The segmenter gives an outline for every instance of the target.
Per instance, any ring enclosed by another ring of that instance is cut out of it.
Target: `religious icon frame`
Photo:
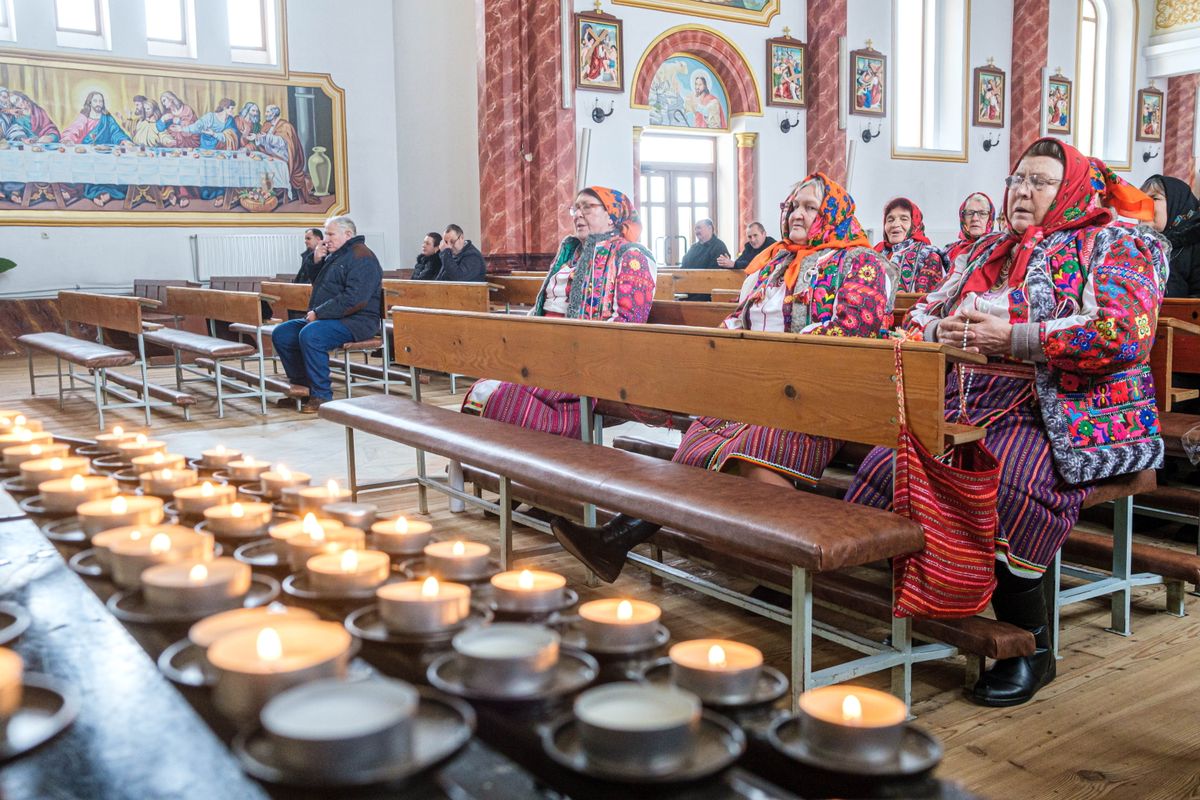
[[[793,37],[786,36],[771,38],[766,41],[766,74],[765,78],[766,94],[766,105],[770,106],[803,109],[807,108],[807,90],[808,78],[807,47],[806,43]],[[775,97],[773,77],[773,67],[776,50],[783,48],[799,51],[801,69],[800,92],[799,99],[784,99]]]
[[[1165,96],[1164,92],[1156,88],[1151,87],[1138,90],[1135,111],[1135,140],[1140,142],[1163,143],[1163,119],[1165,115]],[[1144,107],[1146,98],[1151,96],[1156,97],[1158,104],[1158,115],[1157,134],[1144,134],[1142,124],[1142,111]]]
[[[1071,135],[1073,131],[1074,109],[1073,81],[1064,76],[1061,72],[1057,72],[1047,79],[1043,103],[1043,111],[1046,123],[1045,128],[1047,134],[1058,134]],[[1052,94],[1056,89],[1061,90],[1065,93],[1066,124],[1058,123],[1053,120],[1050,113],[1050,101]]]
[[[865,116],[880,118],[886,117],[888,96],[889,92],[887,85],[887,56],[871,47],[868,41],[868,46],[862,49],[850,51],[848,55],[849,69],[849,114]],[[860,107],[858,101],[857,82],[860,60],[865,63],[877,65],[879,70],[880,78],[881,97],[877,109]]]
[[[574,86],[577,90],[619,93],[625,93],[624,82],[625,77],[624,62],[623,21],[613,15],[598,11],[593,12],[583,11],[575,13],[573,23],[572,66]],[[607,29],[615,29],[616,49],[616,79],[611,81],[600,81],[587,78],[583,73],[583,66],[580,62],[583,26],[588,23],[602,26]]]
[[[676,14],[764,26],[770,25],[772,19],[780,13],[781,0],[765,0],[762,9],[740,8],[711,0],[612,0],[614,5],[636,7]]]
[[[991,64],[974,68],[972,80],[972,125],[978,127],[1003,128],[1005,124],[1007,97],[1007,76],[1005,71]],[[988,77],[994,78],[999,81],[1001,100],[999,108],[999,117],[995,120],[984,119],[981,115],[981,109],[980,102],[982,95],[981,89],[983,80]]]

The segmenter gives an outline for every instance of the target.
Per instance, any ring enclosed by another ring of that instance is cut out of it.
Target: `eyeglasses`
[[[976,218],[985,219],[989,216],[989,212],[982,210],[969,210],[963,212],[962,216],[967,219]]]
[[[1005,180],[1006,186],[1010,189],[1016,189],[1027,183],[1033,191],[1040,191],[1050,186],[1056,185],[1061,183],[1063,179],[1054,179],[1048,178],[1038,175],[1026,175],[1017,174],[1009,176]]]
[[[568,207],[568,211],[571,217],[575,217],[586,213],[594,209],[603,207],[603,205],[599,203],[588,203],[586,204],[576,204]]]

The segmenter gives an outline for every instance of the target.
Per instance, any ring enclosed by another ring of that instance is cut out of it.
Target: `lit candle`
[[[271,527],[269,533],[273,539],[285,538],[289,562],[293,571],[300,571],[306,568],[309,559],[316,555],[341,553],[346,550],[365,548],[365,533],[358,529],[345,527],[340,522],[317,518],[312,513],[306,514],[303,520]],[[291,528],[280,530],[289,525],[298,525],[300,529],[298,533],[291,533]]]
[[[335,594],[345,594],[373,590],[387,581],[390,573],[390,557],[381,551],[347,549],[337,553],[330,553],[313,556],[306,563],[310,588],[314,591]]]
[[[230,558],[218,558],[210,561],[184,561],[160,564],[146,568],[140,576],[143,594],[148,605],[163,611],[182,612],[193,612],[199,615],[233,608],[241,604],[251,585],[251,570],[249,566]]]
[[[427,562],[429,573],[444,580],[463,580],[468,581],[480,579],[486,575],[490,567],[489,563],[490,549],[487,545],[474,542],[448,541],[432,543],[426,546],[423,551]]]
[[[69,445],[52,441],[8,446],[3,449],[3,466],[9,469],[17,469],[23,462],[55,457],[62,458],[69,455]]]
[[[128,439],[116,443],[116,449],[122,460],[131,462],[132,459],[138,456],[151,455],[156,452],[166,452],[166,443],[159,440],[151,440],[145,434],[137,433],[132,440]]]
[[[235,502],[231,504],[211,507],[204,511],[207,530],[218,536],[243,537],[257,536],[266,531],[272,516],[272,507],[270,503],[247,502]]]
[[[902,700],[884,692],[857,686],[836,685],[810,690],[799,697],[801,736],[813,750],[842,760],[851,759],[873,764],[893,762],[898,756],[908,709]]]
[[[108,529],[132,526],[156,526],[164,520],[164,504],[161,498],[148,496],[118,495],[112,498],[90,501],[79,505],[76,510],[84,533],[90,538]]]
[[[22,485],[29,489],[34,489],[43,482],[59,478],[69,478],[75,475],[83,475],[87,473],[89,468],[89,461],[86,457],[73,456],[36,459],[22,462],[19,469],[22,477]]]
[[[242,481],[254,481],[259,479],[262,473],[268,470],[270,466],[268,462],[255,460],[252,456],[244,456],[239,460],[231,460],[226,467],[226,471],[231,479]]]
[[[196,484],[198,477],[197,471],[192,469],[174,469],[167,468],[142,473],[138,476],[141,489],[143,493],[164,498],[172,498],[175,491]]]
[[[23,661],[20,655],[8,648],[0,648],[0,732],[6,728],[10,719],[20,707],[23,691]]]
[[[319,513],[325,505],[345,501],[351,498],[350,490],[340,488],[335,480],[331,479],[323,486],[307,486],[299,488],[296,495],[297,499],[297,506],[299,513]]]
[[[641,774],[664,775],[675,771],[692,755],[701,720],[702,705],[694,694],[669,686],[665,687],[623,682],[617,682],[587,690],[579,695],[574,702],[574,712],[579,729],[580,745],[592,762],[621,772],[636,771]]]
[[[124,536],[101,539],[108,531],[93,538],[93,546],[106,545],[114,583],[125,588],[138,587],[141,573],[147,568],[156,564],[173,563],[184,561],[211,561],[213,557],[214,537],[181,526],[166,525],[145,529],[115,529],[119,531],[130,531]],[[132,536],[135,531],[140,535]]]
[[[50,514],[73,514],[79,504],[92,500],[110,497],[118,493],[117,481],[109,476],[77,474],[69,478],[61,478],[49,480],[38,485],[38,491],[43,506]]]
[[[11,431],[0,435],[0,449],[10,446],[37,444],[47,445],[53,442],[52,434],[42,431],[34,431],[24,427],[14,427]]]
[[[348,527],[354,527],[366,531],[375,523],[379,508],[373,504],[342,501],[325,504],[321,509],[321,513],[330,518],[337,519]]]
[[[117,444],[124,441],[134,439],[137,434],[134,432],[127,432],[120,426],[114,426],[110,433],[104,433],[97,435],[96,440],[97,448],[103,452],[108,453],[117,453]]]
[[[671,662],[671,679],[674,684],[695,693],[707,702],[730,703],[744,702],[752,698],[757,687],[763,660],[761,651],[749,645],[725,640],[702,639],[682,642],[671,647],[668,654]]]
[[[432,525],[422,521],[411,521],[400,515],[397,519],[378,521],[371,526],[373,547],[393,555],[416,555],[421,553],[426,545],[430,543],[432,536]]]
[[[281,496],[284,489],[295,486],[307,486],[311,479],[309,474],[290,470],[282,463],[276,465],[271,469],[262,473],[261,478],[266,496],[273,499],[277,499]]]
[[[242,455],[240,451],[228,449],[223,445],[217,445],[215,449],[206,450],[202,451],[202,458],[201,463],[206,469],[215,470],[224,469],[228,466],[230,462],[241,459]]]
[[[318,620],[317,614],[309,609],[272,602],[263,607],[234,609],[209,616],[193,624],[188,632],[188,639],[199,648],[206,649],[219,638],[235,631],[250,628],[259,628],[288,620]]]
[[[144,472],[166,469],[178,470],[186,467],[184,455],[178,454],[169,454],[161,452],[156,452],[148,455],[138,456],[131,458],[132,469],[134,473],[139,475]]]
[[[502,572],[492,577],[490,581],[492,586],[498,611],[513,613],[543,613],[555,610],[562,606],[564,589],[566,582],[565,577],[552,572],[524,569],[526,570]]]
[[[0,434],[4,433],[8,433],[17,428],[23,428],[35,432],[39,432],[43,430],[43,424],[40,420],[27,418],[26,415],[15,411],[7,410],[5,411],[0,411]]]
[[[273,696],[292,686],[323,678],[339,678],[344,676],[350,652],[351,636],[341,624],[321,621],[283,620],[264,627],[236,630],[218,638],[207,649],[207,658],[217,675],[213,696],[214,705],[226,716],[242,722],[256,718],[263,705]]]
[[[596,600],[585,603],[579,607],[579,627],[587,644],[599,648],[635,648],[641,646],[648,647],[654,644],[662,609],[655,604],[644,601],[612,598]]]
[[[559,658],[560,637],[556,632],[538,625],[500,623],[489,626],[465,630],[454,637],[451,645],[458,655],[464,685],[471,689],[497,695],[520,696],[533,694],[545,688],[552,680]]]
[[[176,508],[181,515],[196,517],[203,515],[206,509],[216,506],[231,504],[235,499],[237,492],[236,487],[226,484],[215,484],[210,481],[205,481],[197,485],[193,485],[175,490],[172,494]]]
[[[422,581],[410,581],[380,586],[376,592],[381,620],[388,629],[400,633],[420,634],[444,631],[462,623],[469,616],[471,591],[469,587],[461,584],[439,581],[431,576]]]

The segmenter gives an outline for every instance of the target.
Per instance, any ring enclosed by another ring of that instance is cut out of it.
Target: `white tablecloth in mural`
[[[116,149],[106,152],[87,147],[86,152],[76,152],[76,145],[63,145],[65,151],[61,152],[53,147],[35,153],[28,143],[23,149],[0,149],[0,182],[44,182],[124,185],[226,187],[260,187],[264,173],[269,175],[274,188],[280,189],[289,187],[289,171],[286,161],[260,153],[251,158],[244,152],[221,151],[178,149],[128,152],[118,155]]]

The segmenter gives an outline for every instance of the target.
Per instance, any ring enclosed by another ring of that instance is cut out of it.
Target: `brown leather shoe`
[[[300,412],[304,414],[316,414],[322,404],[329,401],[311,398],[301,406]]]

